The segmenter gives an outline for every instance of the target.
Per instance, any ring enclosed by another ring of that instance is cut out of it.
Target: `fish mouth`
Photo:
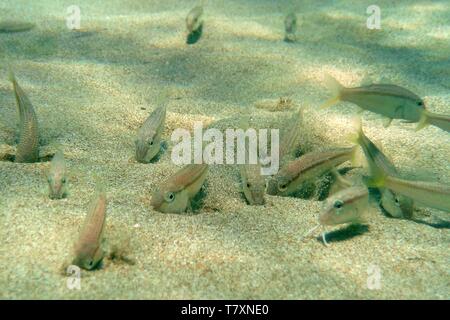
[[[60,199],[64,198],[66,193],[65,192],[62,187],[56,190],[52,189],[50,191],[49,198],[53,200]]]
[[[160,144],[157,144],[157,146],[147,148],[147,147],[142,148],[137,148],[136,151],[136,160],[141,163],[149,163],[157,156],[161,149]]]
[[[263,196],[259,195],[255,196],[256,195],[253,195],[253,199],[252,199],[254,204],[257,205],[263,205],[265,204],[265,200]]]
[[[164,202],[164,199],[163,194],[160,190],[156,190],[158,191],[155,191],[151,198],[150,205],[156,210],[160,209],[160,208]]]
[[[319,219],[318,218],[320,225],[328,225],[332,224],[332,222],[330,218],[330,214],[327,212],[323,212],[325,213],[320,214]]]
[[[147,163],[150,161],[147,161],[146,157],[148,150],[147,148],[139,148],[139,146],[136,150],[136,160],[141,163]]]

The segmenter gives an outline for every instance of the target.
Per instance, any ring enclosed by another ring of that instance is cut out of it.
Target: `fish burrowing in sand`
[[[137,137],[135,141],[136,151],[136,161],[143,163],[149,163],[159,152],[161,148],[161,136],[165,126],[166,110],[166,106],[164,105],[159,107],[152,112],[145,121],[142,126],[138,131]]]
[[[188,33],[187,40],[187,44],[193,44],[197,42],[200,38],[202,34],[203,30],[203,2],[202,5],[197,6],[192,9],[191,9],[186,18],[186,26]]]
[[[239,166],[242,184],[242,188],[244,195],[246,199],[250,205],[265,205],[265,194],[266,184],[264,176],[261,173],[261,169],[259,164],[245,164]]]
[[[104,257],[106,252],[103,247],[104,240],[103,235],[106,219],[107,200],[104,188],[99,186],[95,196],[92,201],[80,233],[79,238],[75,246],[75,257],[72,263],[73,264],[87,270],[91,270],[99,267]]]
[[[284,21],[285,29],[285,34],[284,41],[287,42],[293,42],[296,40],[297,20],[295,13],[291,12],[286,16]]]
[[[330,171],[337,166],[338,166],[347,161],[355,162],[357,147],[351,147],[349,148],[340,148],[317,152],[308,153],[294,160],[289,162],[279,170],[280,171],[269,180],[267,192],[271,195],[288,196],[298,190],[303,183],[312,179],[314,179]]]
[[[49,186],[49,197],[52,199],[61,199],[67,197],[67,183],[66,168],[66,164],[62,150],[58,150],[51,161],[49,171],[47,175],[47,179]]]
[[[191,201],[200,190],[206,178],[208,168],[208,164],[188,164],[181,169],[161,184],[153,194],[151,201],[151,206],[156,210],[165,213],[184,213],[187,209],[192,210]]]
[[[39,161],[39,146],[38,123],[36,114],[30,100],[19,85],[12,71],[10,73],[10,80],[13,85],[19,116],[20,128],[19,137],[19,141],[16,152],[15,158],[15,162],[24,163],[30,163]]]

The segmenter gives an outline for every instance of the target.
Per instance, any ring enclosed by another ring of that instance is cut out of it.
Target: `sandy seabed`
[[[194,121],[238,127],[241,114],[251,115],[256,126],[279,128],[290,112],[276,112],[254,107],[259,100],[289,97],[304,111],[304,130],[309,150],[349,145],[348,137],[356,107],[345,102],[327,110],[317,109],[329,95],[322,79],[329,73],[347,86],[358,86],[363,78],[386,79],[406,87],[422,96],[431,111],[448,114],[450,102],[450,4],[446,1],[376,1],[382,13],[382,30],[367,30],[366,25],[368,3],[361,1],[285,1],[278,6],[272,1],[210,1],[205,10],[204,34],[196,45],[186,46],[185,17],[196,1],[151,1],[131,0],[97,1],[77,0],[82,12],[82,33],[68,31],[65,23],[66,9],[72,2],[57,0],[35,1],[16,0],[0,2],[0,21],[13,18],[35,22],[37,26],[29,32],[0,35],[0,144],[14,145],[17,119],[13,91],[7,75],[8,65],[13,68],[20,83],[34,104],[39,119],[42,145],[63,145],[69,169],[69,198],[57,201],[49,200],[45,172],[50,163],[20,164],[4,161],[0,163],[0,299],[329,299],[450,299],[448,214],[417,206],[414,221],[388,218],[374,202],[370,208],[372,217],[363,232],[339,232],[330,237],[331,247],[325,247],[317,238],[301,239],[304,233],[316,225],[321,202],[296,198],[268,196],[266,206],[247,206],[239,189],[239,174],[236,166],[210,166],[202,208],[195,216],[156,213],[149,205],[151,194],[162,180],[177,170],[171,159],[170,133],[178,127],[192,128]],[[450,142],[448,133],[432,126],[415,133],[413,125],[395,121],[385,129],[379,116],[363,113],[363,125],[367,136],[383,145],[383,150],[406,176],[446,183],[450,181]],[[104,183],[109,197],[106,236],[111,243],[126,243],[134,265],[106,260],[102,270],[81,273],[81,290],[69,290],[61,268],[69,257],[95,187],[96,178]],[[139,164],[134,161],[134,138],[138,127],[156,106],[162,92],[169,93],[168,112],[164,137],[170,147],[155,164]],[[299,19],[298,42],[291,44],[283,42],[283,17],[290,10],[295,10]],[[371,291],[368,287],[374,267],[380,269],[380,289]]]

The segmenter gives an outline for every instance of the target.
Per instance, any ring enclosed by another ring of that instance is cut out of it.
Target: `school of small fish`
[[[318,224],[304,235],[310,235],[315,229],[345,224],[370,223],[368,215],[372,188],[379,191],[378,204],[391,216],[396,218],[413,219],[415,205],[421,205],[450,213],[450,185],[436,182],[410,180],[400,175],[396,167],[375,143],[368,138],[363,131],[360,117],[355,122],[355,134],[349,141],[353,144],[345,148],[331,148],[313,151],[297,156],[302,138],[300,128],[303,124],[302,109],[292,111],[282,132],[279,152],[281,167],[275,175],[268,177],[261,175],[261,164],[238,164],[243,197],[248,205],[262,206],[269,205],[266,195],[287,197],[292,196],[306,185],[328,175],[334,176],[334,182],[330,187],[328,196],[323,202],[323,208],[318,217]],[[326,83],[332,93],[331,98],[323,104],[322,109],[343,102],[348,102],[357,105],[360,109],[383,115],[385,127],[389,126],[394,118],[408,122],[418,123],[417,131],[431,124],[449,133],[449,116],[436,114],[427,110],[423,99],[408,89],[393,84],[373,83],[351,88],[344,87],[334,78],[327,76]],[[195,199],[204,188],[209,166],[205,164],[188,164],[155,186],[150,202],[152,209],[164,213],[177,213],[192,212]],[[86,270],[92,270],[100,267],[106,254],[104,233],[107,213],[107,195],[103,186],[99,185],[90,205],[74,249],[72,263]],[[18,111],[19,133],[13,162],[30,163],[42,161],[39,155],[39,134],[38,117],[30,100],[11,70],[10,77]],[[135,142],[135,161],[147,165],[157,165],[166,121],[166,103],[160,103],[137,130]],[[58,148],[51,161],[46,176],[49,189],[49,198],[56,200],[69,196],[68,168],[62,147]],[[191,9],[186,18],[187,44],[195,44],[202,36],[204,21],[204,3]],[[357,154],[362,150],[368,165],[368,176],[359,177],[359,182],[345,178],[338,170],[344,164],[350,162],[354,168],[359,165]],[[297,41],[297,15],[291,11],[284,19],[285,32],[284,41],[291,43]],[[36,26],[30,23],[9,21],[0,23],[0,33],[16,33],[30,31]],[[281,98],[277,105],[271,106],[275,110],[285,111],[283,106],[293,101]],[[325,230],[322,234],[323,243],[328,244]]]

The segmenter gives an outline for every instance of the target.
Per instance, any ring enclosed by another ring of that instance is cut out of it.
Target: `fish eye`
[[[247,188],[250,188],[251,187],[250,183],[248,183],[246,184]]]
[[[278,188],[280,191],[285,191],[287,189],[287,185],[285,184],[280,184],[279,183]]]
[[[167,202],[172,202],[174,200],[175,196],[173,192],[168,192],[164,195],[166,196],[164,197]]]
[[[423,106],[423,102],[422,101],[418,101],[417,105],[419,106]]]
[[[94,264],[93,260],[89,260],[88,265],[90,268],[93,267],[93,262]]]
[[[394,201],[395,199],[395,204],[398,205],[399,205],[400,202],[397,196],[396,198],[395,196]]]
[[[151,146],[153,145],[153,140],[152,140],[147,143]]]
[[[334,208],[338,209],[342,208],[344,203],[340,200],[336,200],[333,205]]]

